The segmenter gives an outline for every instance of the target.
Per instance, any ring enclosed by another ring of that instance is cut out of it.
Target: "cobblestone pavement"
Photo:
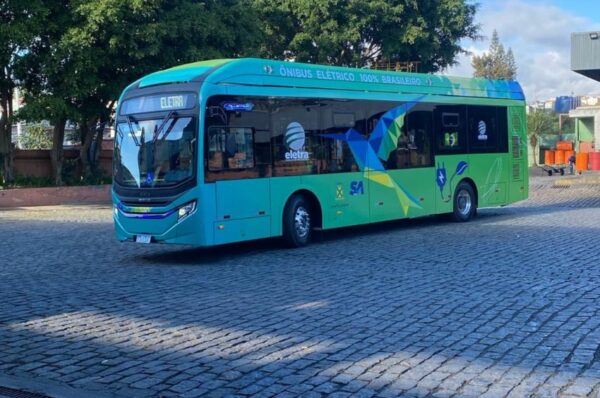
[[[530,200],[511,207],[482,210],[475,221],[461,225],[434,218],[399,222],[327,233],[322,241],[300,250],[279,249],[272,240],[206,250],[115,243],[109,207],[65,207],[0,211],[0,375],[72,388],[81,396],[92,394],[128,397],[212,396],[407,397],[599,396],[600,374],[600,184],[561,178],[532,178]]]

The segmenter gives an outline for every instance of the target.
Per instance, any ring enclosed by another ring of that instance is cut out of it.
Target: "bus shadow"
[[[555,204],[509,206],[505,207],[480,209],[476,218],[468,223],[457,223],[451,220],[450,215],[436,215],[410,219],[405,219],[353,226],[323,231],[315,231],[311,246],[333,245],[355,239],[371,239],[378,235],[387,234],[407,233],[419,229],[424,229],[428,231],[440,229],[471,228],[481,224],[486,224],[520,218],[529,213],[543,214],[573,211],[591,207],[586,199],[575,199]],[[238,262],[246,257],[266,253],[293,252],[300,249],[289,248],[281,238],[270,238],[252,241],[241,242],[206,248],[189,247],[183,248],[170,248],[163,251],[140,255],[135,255],[133,263],[139,265],[149,264],[174,265],[202,265],[206,266]]]
[[[244,257],[258,253],[263,253],[272,250],[277,250],[283,247],[282,242],[278,239],[274,238],[272,239],[266,239],[222,245],[213,247],[188,247],[184,249],[176,249],[168,251],[144,255],[135,257],[136,259],[148,264],[192,265],[215,265],[227,260]],[[135,261],[135,264],[141,264]]]
[[[235,262],[249,256],[268,253],[287,252],[291,253],[304,248],[289,248],[282,238],[274,237],[265,239],[235,243],[211,247],[197,247],[175,248],[170,250],[135,256],[133,264],[142,265],[146,264],[155,265],[203,265],[207,266]],[[353,239],[368,239],[376,235],[413,230],[423,228],[442,228],[456,224],[446,215],[433,215],[419,218],[396,220],[363,225],[352,226],[323,231],[315,231],[310,246],[331,245]],[[473,222],[488,221],[508,215],[500,212],[486,211],[476,218]]]

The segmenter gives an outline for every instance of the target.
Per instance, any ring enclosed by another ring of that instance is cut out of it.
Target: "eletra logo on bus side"
[[[285,154],[285,161],[309,160],[309,153],[304,150],[304,148],[306,137],[305,131],[301,124],[297,122],[292,122],[287,126],[284,138],[287,151]]]

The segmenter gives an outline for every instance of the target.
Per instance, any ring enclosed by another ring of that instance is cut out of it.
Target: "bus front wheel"
[[[454,220],[458,222],[464,222],[473,218],[476,213],[476,200],[474,191],[471,185],[466,182],[462,182],[457,185],[454,195],[453,206],[453,211],[452,215]]]
[[[283,237],[287,244],[292,247],[301,247],[307,245],[310,241],[312,230],[312,213],[310,204],[302,195],[294,195],[288,202],[284,210],[283,225]]]

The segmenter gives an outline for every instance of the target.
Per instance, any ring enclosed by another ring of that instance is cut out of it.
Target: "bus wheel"
[[[460,182],[456,188],[454,195],[452,216],[455,221],[462,222],[472,219],[476,213],[476,201],[474,191],[471,185],[466,182]]]
[[[309,243],[311,237],[312,229],[311,206],[302,195],[294,195],[288,202],[284,210],[283,229],[283,235],[287,244],[292,247],[302,247]]]

